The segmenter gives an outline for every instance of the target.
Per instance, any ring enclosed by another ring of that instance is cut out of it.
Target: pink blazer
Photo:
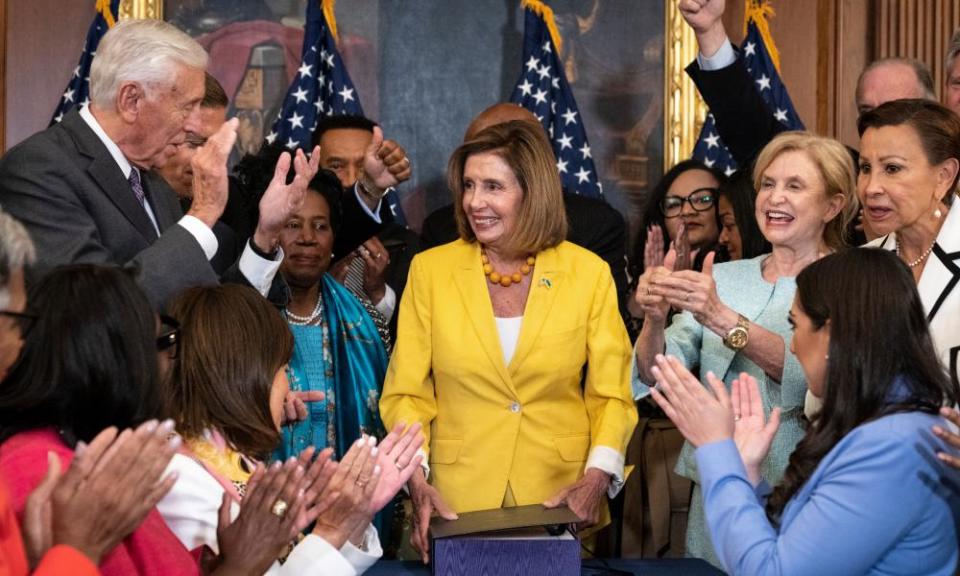
[[[148,515],[139,527],[111,552],[104,556],[99,567],[103,576],[161,576],[198,575],[199,570],[197,561],[168,528],[155,508]],[[21,522],[26,498],[42,479],[47,471],[47,453],[54,450],[66,469],[72,459],[73,451],[65,445],[55,430],[47,428],[24,432],[13,436],[0,446],[0,476],[10,492],[10,504]]]

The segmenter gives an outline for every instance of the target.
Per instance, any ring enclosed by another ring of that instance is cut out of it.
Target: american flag
[[[120,0],[112,0],[108,2],[97,0],[96,5],[97,13],[88,31],[85,45],[78,62],[50,122],[51,126],[60,122],[65,114],[75,107],[86,105],[89,101],[89,80],[90,68],[98,46],[101,39],[106,33],[117,21]]]
[[[285,96],[282,108],[265,141],[271,144],[278,141],[291,151],[301,148],[308,153],[311,148],[312,136],[320,117],[342,115],[364,115],[357,92],[337,48],[336,41],[336,24],[333,14],[334,1],[330,0],[310,0],[307,4],[304,41],[300,66]],[[396,220],[401,223],[405,222],[397,193],[392,189],[385,198]]]
[[[762,98],[770,109],[774,111],[775,118],[790,130],[803,130],[804,126],[797,114],[786,89],[780,78],[767,46],[762,37],[755,21],[750,19],[747,26],[747,34],[741,46],[741,53],[746,67],[753,78]],[[703,162],[708,166],[717,168],[729,176],[735,172],[737,165],[726,146],[722,143],[717,132],[712,114],[708,114],[693,152],[693,157]]]
[[[547,131],[551,139],[563,188],[567,191],[589,197],[602,198],[602,186],[594,164],[582,119],[577,107],[572,91],[566,79],[562,63],[550,29],[554,29],[552,9],[535,0],[522,0],[525,11],[525,23],[523,61],[524,69],[512,94],[510,100],[534,113]]]

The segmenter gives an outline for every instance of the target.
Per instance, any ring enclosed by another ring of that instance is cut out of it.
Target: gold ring
[[[280,518],[284,518],[288,508],[288,503],[282,499],[277,499],[277,500],[271,509],[271,513]]]
[[[380,259],[382,253],[378,252],[374,255],[374,259]]]

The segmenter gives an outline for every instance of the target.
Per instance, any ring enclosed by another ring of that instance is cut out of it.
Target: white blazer
[[[175,454],[165,473],[178,472],[178,478],[173,488],[157,505],[158,510],[172,531],[188,550],[205,545],[218,552],[217,535],[218,513],[223,493],[223,487],[204,467],[189,457],[181,454]],[[363,551],[348,542],[339,551],[319,536],[309,534],[295,546],[284,563],[274,562],[265,575],[270,576],[300,575],[315,576],[353,576],[364,573],[383,555],[376,530],[371,524],[364,536]],[[230,514],[235,520],[241,507],[234,501]]]
[[[960,308],[960,206],[958,197],[946,215],[946,219],[937,237],[932,251],[921,275],[918,285],[918,290],[927,315],[933,341],[939,356],[955,382],[960,382]],[[878,247],[893,251],[896,246],[896,234],[892,233],[875,240],[865,246]]]

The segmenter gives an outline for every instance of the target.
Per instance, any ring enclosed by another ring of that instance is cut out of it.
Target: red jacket
[[[113,550],[103,557],[99,567],[104,576],[161,576],[198,575],[199,571],[197,562],[168,528],[156,510],[152,510],[138,528]],[[0,446],[0,476],[10,492],[12,507],[18,518],[22,518],[23,510],[27,496],[40,482],[47,472],[47,453],[52,450],[58,455],[65,469],[69,466],[73,453],[53,429],[41,429],[15,435]],[[67,547],[56,547],[45,556],[40,568],[45,568],[47,557],[56,551],[59,557],[57,561],[69,562],[69,574],[88,574],[81,571],[75,557],[67,555],[61,549]],[[25,561],[12,566],[12,574],[26,574]],[[4,523],[2,545],[2,551],[6,557],[8,552],[6,521]],[[0,576],[5,574],[0,563]],[[23,557],[21,545],[19,558]],[[15,571],[19,565],[22,571]],[[4,505],[2,509],[11,508]]]

